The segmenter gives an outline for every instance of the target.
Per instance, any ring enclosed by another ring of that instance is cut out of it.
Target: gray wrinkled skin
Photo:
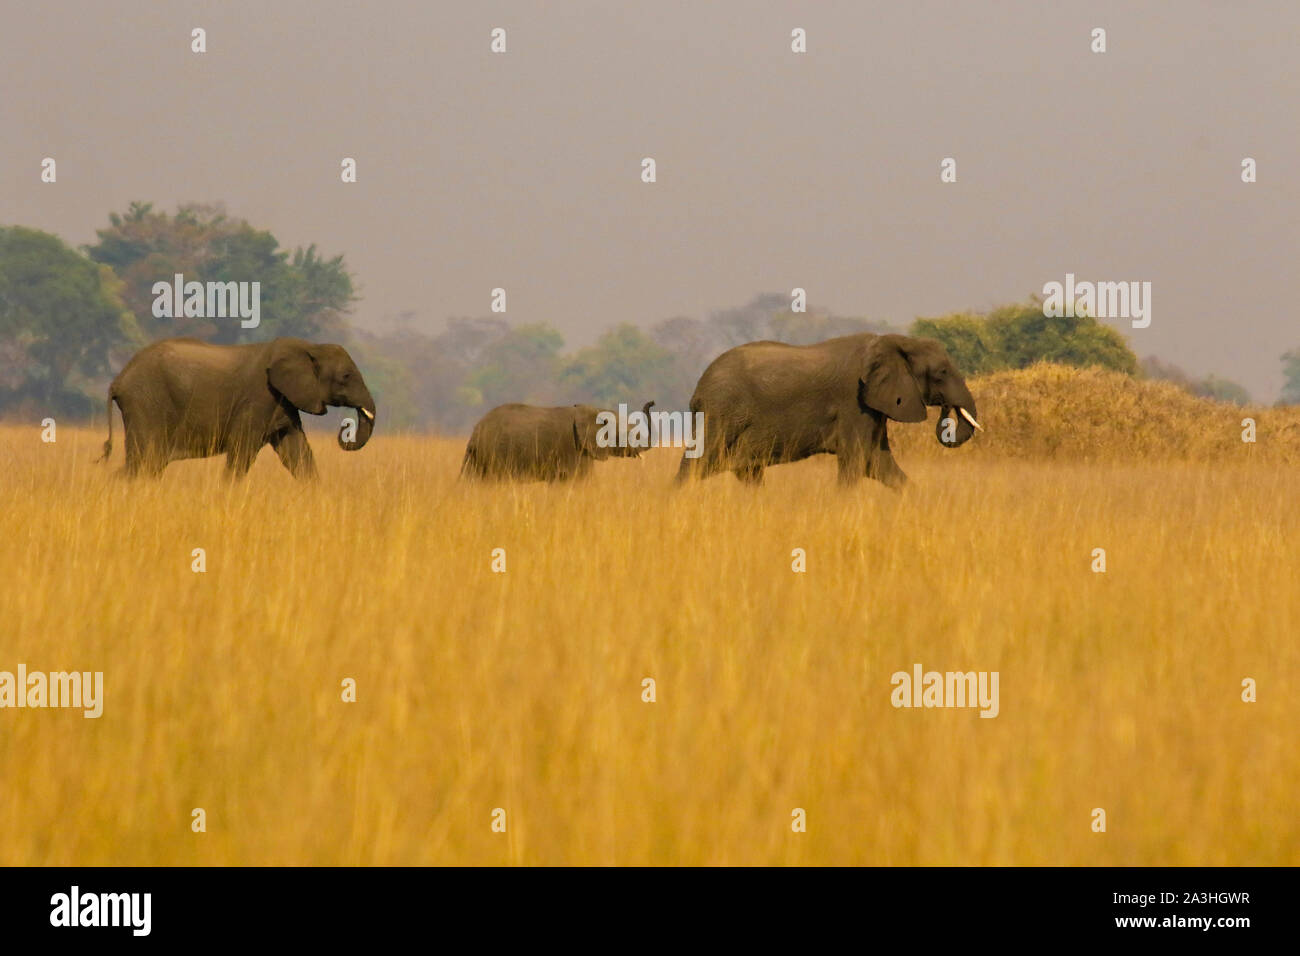
[[[489,480],[528,481],[564,481],[587,477],[593,462],[613,457],[639,457],[640,449],[628,447],[601,447],[596,440],[599,429],[596,416],[604,410],[588,405],[540,407],[517,403],[499,406],[490,411],[476,424],[468,443],[461,470],[462,478]],[[648,412],[652,401],[643,408]]]
[[[683,456],[676,479],[680,482],[730,470],[743,482],[760,484],[766,466],[802,460],[818,453],[837,456],[840,482],[850,485],[865,475],[893,488],[901,488],[908,480],[891,455],[887,433],[887,421],[920,422],[927,418],[926,406],[939,406],[942,410],[936,433],[942,443],[944,419],[953,414],[957,423],[951,448],[970,439],[975,428],[955,410],[964,409],[977,420],[975,401],[942,344],[932,339],[895,335],[854,334],[803,347],[768,341],[749,343],[724,352],[702,373],[689,408],[704,415],[703,453],[696,459]]]
[[[170,461],[226,454],[228,475],[244,476],[263,445],[270,444],[286,468],[297,478],[313,478],[317,470],[301,423],[300,412],[322,415],[328,405],[356,408],[356,437],[346,442],[341,427],[338,440],[344,450],[357,450],[367,443],[374,426],[375,405],[359,370],[343,347],[284,337],[254,345],[219,346],[186,337],[157,341],[138,352],[115,378],[108,392],[109,434],[101,460],[107,460],[112,450],[112,403],[118,404],[124,421],[127,475],[158,475]]]

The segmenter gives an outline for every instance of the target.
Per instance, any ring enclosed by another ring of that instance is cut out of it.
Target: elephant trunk
[[[375,404],[368,391],[358,397],[354,405],[355,413],[355,430],[349,441],[349,423],[346,419],[340,429],[338,436],[338,444],[344,451],[355,451],[365,446],[372,434],[375,420]]]
[[[976,430],[983,430],[977,418],[975,401],[967,388],[963,385],[959,388],[953,389],[951,394],[945,396],[936,430],[936,436],[941,443],[947,447],[957,447],[970,439]]]
[[[654,437],[651,423],[650,412],[651,408],[655,405],[655,401],[652,400],[645,403],[642,410],[645,419],[647,432],[647,448],[654,446]]]

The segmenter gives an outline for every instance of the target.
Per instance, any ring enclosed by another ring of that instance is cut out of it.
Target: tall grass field
[[[1300,469],[1294,409],[1235,409],[1098,373],[1039,369],[972,383],[987,430],[961,449],[940,449],[930,424],[892,427],[896,459],[913,481],[901,494],[870,481],[842,490],[829,457],[771,469],[758,489],[725,475],[682,489],[671,485],[680,450],[600,463],[587,483],[475,486],[456,479],[464,440],[384,434],[353,455],[339,451],[328,434],[312,435],[321,480],[298,484],[266,449],[245,481],[227,483],[221,459],[171,464],[159,481],[121,478],[121,444],[109,465],[95,464],[105,430],[59,426],[54,444],[32,423],[0,427],[0,671],[103,671],[103,716],[72,709],[0,709],[0,865],[363,864],[1010,864],[1300,864]],[[895,708],[891,674],[924,670],[999,672],[999,710]],[[1259,440],[1243,443],[1241,419],[1254,415]]]

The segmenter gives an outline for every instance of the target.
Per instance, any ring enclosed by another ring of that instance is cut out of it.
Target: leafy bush
[[[1100,367],[1136,376],[1139,370],[1138,359],[1119,332],[1089,316],[1055,317],[1044,315],[1041,301],[1035,298],[1028,302],[1001,307],[984,316],[970,313],[960,313],[938,318],[919,318],[911,327],[911,334],[932,337],[943,343],[959,368],[965,375],[980,375],[1007,369],[1021,369],[1043,361],[1078,367]]]

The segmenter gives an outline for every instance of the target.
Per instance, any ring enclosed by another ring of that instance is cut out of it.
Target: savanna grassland
[[[34,424],[0,428],[0,670],[103,670],[104,716],[86,720],[79,710],[0,710],[0,864],[1300,864],[1300,470],[1283,410],[1259,410],[1259,442],[1240,442],[1242,410],[1076,374],[1039,370],[972,384],[988,431],[957,451],[938,448],[931,424],[894,428],[897,459],[914,481],[902,495],[869,481],[842,491],[830,457],[769,470],[763,488],[746,488],[729,475],[676,491],[676,450],[602,463],[584,486],[469,486],[456,480],[463,442],[383,433],[355,455],[340,452],[326,433],[312,436],[322,479],[298,485],[266,449],[244,483],[225,483],[220,459],[172,464],[158,482],[120,479],[121,443],[111,466],[94,465],[104,430],[60,427],[56,444],[42,444]],[[918,662],[927,669],[1000,672],[1000,713],[892,708],[890,675]],[[1258,703],[1241,701],[1244,677],[1258,681]],[[807,833],[791,832],[792,809],[807,811]],[[791,572],[793,548],[807,552],[807,573]],[[190,831],[194,807],[206,810],[207,832]],[[506,573],[492,573],[492,549],[506,549]],[[206,573],[191,571],[192,549],[206,549]],[[356,679],[357,702],[341,701],[343,679]],[[1106,549],[1107,572],[1093,573],[1093,548]],[[491,831],[493,809],[506,809],[506,833]],[[1096,807],[1107,811],[1107,832],[1091,832]],[[645,677],[656,680],[656,702],[641,701]]]

